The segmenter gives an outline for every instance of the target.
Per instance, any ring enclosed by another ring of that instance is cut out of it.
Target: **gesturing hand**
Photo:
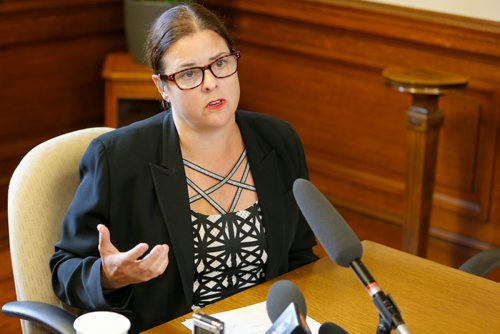
[[[98,247],[102,262],[101,281],[103,289],[117,289],[132,284],[144,282],[154,278],[162,274],[165,270],[169,262],[168,257],[169,247],[165,244],[155,246],[148,255],[141,259],[137,259],[146,252],[149,247],[146,243],[142,243],[138,244],[133,248],[125,252],[120,252],[111,242],[109,229],[104,225],[100,224],[96,227],[99,232],[99,243]]]

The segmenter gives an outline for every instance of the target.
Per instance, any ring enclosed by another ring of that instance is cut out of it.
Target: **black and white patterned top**
[[[263,281],[265,277],[264,267],[267,260],[265,233],[262,223],[262,217],[258,201],[249,208],[236,212],[208,216],[193,212],[192,213],[194,244],[194,259],[193,310],[219,300]]]
[[[241,180],[233,180],[232,177],[245,160],[247,150],[244,150],[232,170],[224,177],[207,170],[184,159],[183,161],[185,166],[219,181],[216,185],[204,190],[199,187],[187,177],[187,184],[198,193],[190,198],[190,203],[204,197],[219,213],[215,215],[205,215],[191,210],[193,229],[194,251],[194,269],[193,300],[192,309],[197,310],[199,308],[259,283],[265,279],[265,265],[267,261],[266,238],[258,201],[249,207],[239,211],[233,211],[243,190],[256,191],[255,187],[246,183],[250,170],[247,160]],[[238,188],[230,207],[227,211],[212,199],[209,194],[225,184],[229,184]]]

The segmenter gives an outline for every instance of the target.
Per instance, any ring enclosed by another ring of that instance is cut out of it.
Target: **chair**
[[[47,328],[56,333],[69,333],[74,332],[72,325],[75,318],[74,314],[67,311],[68,307],[63,305],[53,292],[49,264],[49,260],[54,251],[54,246],[60,237],[62,219],[79,183],[78,163],[92,139],[113,129],[101,127],[79,130],[61,135],[40,144],[27,153],[14,172],[9,185],[8,194],[8,218],[10,247],[15,287],[18,301],[5,304],[1,311],[6,315],[21,318],[22,333],[45,333]]]
[[[479,276],[483,277],[487,275],[500,267],[500,248],[495,249],[485,250],[473,256],[463,263],[459,268],[460,270]]]

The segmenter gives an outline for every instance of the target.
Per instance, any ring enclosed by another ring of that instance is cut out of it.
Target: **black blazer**
[[[188,195],[178,136],[171,113],[164,112],[150,118],[102,135],[91,142],[80,163],[80,184],[64,218],[61,239],[55,246],[56,251],[50,261],[54,291],[64,303],[86,310],[111,310],[125,314],[132,322],[132,332],[148,329],[191,311],[194,265],[192,228]],[[270,279],[316,259],[312,251],[315,239],[294,201],[292,190],[293,180],[308,177],[303,149],[298,136],[289,124],[265,115],[237,110],[236,119],[244,140],[266,231],[268,260],[265,269],[266,279]],[[100,223],[107,225],[111,232],[111,241],[121,251],[129,250],[140,242],[147,242],[151,250],[156,244],[167,243],[170,247],[169,264],[164,274],[147,282],[126,287],[107,295],[103,294],[100,280],[101,262],[97,247],[99,237],[95,226]]]

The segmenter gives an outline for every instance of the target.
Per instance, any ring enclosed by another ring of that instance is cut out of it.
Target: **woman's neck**
[[[218,166],[222,160],[231,161],[235,156],[239,156],[244,147],[243,140],[236,122],[233,122],[224,127],[211,131],[200,132],[188,127],[182,127],[178,128],[179,137],[182,155],[184,159],[197,163],[209,169],[211,165]]]

